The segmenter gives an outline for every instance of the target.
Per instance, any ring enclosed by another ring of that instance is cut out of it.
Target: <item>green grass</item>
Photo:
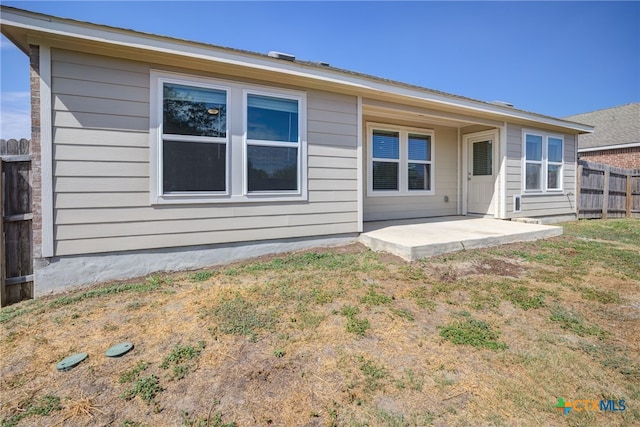
[[[616,292],[611,290],[594,288],[595,287],[580,287],[581,297],[586,300],[596,301],[602,304],[618,304],[622,302],[621,296]]]
[[[381,424],[387,427],[408,427],[411,425],[405,418],[402,414],[394,414],[386,412],[382,409],[378,409],[376,412],[376,416]]]
[[[183,421],[182,425],[189,427],[235,427],[238,425],[234,422],[226,423],[222,421],[222,413],[218,412],[215,413],[206,417],[200,418],[191,417],[188,412],[183,412]]]
[[[371,392],[376,390],[381,387],[381,381],[386,378],[389,374],[387,370],[384,366],[376,364],[375,362],[366,358],[362,356],[358,356],[359,369],[365,378],[365,390]]]
[[[499,332],[492,330],[488,323],[474,319],[469,316],[466,319],[457,321],[447,325],[438,327],[440,336],[447,340],[459,345],[469,345],[475,347],[482,347],[494,350],[507,349],[507,344],[497,341],[499,337]]]
[[[340,312],[343,316],[348,317],[354,317],[358,314],[360,313],[360,309],[358,307],[347,305],[345,305],[341,308]]]
[[[610,369],[623,375],[636,384],[640,384],[640,363],[636,362],[629,356],[628,351],[621,347],[610,343],[599,341],[595,344],[584,341],[579,343],[578,348],[595,359],[600,362],[603,367]],[[640,391],[640,385],[637,390]],[[637,397],[640,398],[640,393]]]
[[[299,303],[296,309],[296,316],[290,320],[296,323],[299,328],[304,330],[307,329],[315,330],[325,319],[327,317],[325,314],[316,312],[309,308],[307,304],[303,303]]]
[[[410,290],[409,295],[414,301],[418,307],[431,311],[435,310],[436,304],[432,297],[425,286],[421,286]]]
[[[582,220],[564,224],[563,227],[565,235],[578,238],[586,238],[624,243],[640,247],[640,228],[638,225],[639,220],[617,219],[609,220]]]
[[[151,375],[149,376],[137,379],[135,383],[132,387],[121,394],[120,397],[126,400],[131,400],[138,396],[145,402],[149,404],[155,403],[155,399],[158,393],[162,392],[164,389],[160,386],[159,379],[156,375]]]
[[[167,282],[157,276],[152,276],[147,281],[142,283],[120,284],[116,284],[108,286],[96,288],[88,291],[73,295],[60,297],[53,300],[48,303],[48,308],[55,308],[74,304],[87,299],[102,297],[116,294],[133,292],[136,293],[140,293],[151,292],[157,290]]]
[[[392,314],[396,316],[412,322],[412,321],[416,320],[414,316],[409,310],[405,309],[399,309],[391,306],[390,310]]]
[[[205,281],[212,277],[216,275],[218,273],[215,271],[201,271],[190,274],[189,277],[188,275],[190,281],[193,282],[200,282]]]
[[[640,280],[640,271],[637,267],[640,263],[640,251],[633,251],[607,241],[585,239],[580,237],[572,239],[560,239],[539,241],[534,243],[538,250],[527,253],[525,260],[555,267],[560,270],[553,272],[555,276],[565,276],[576,279],[581,279],[593,266],[599,266],[618,273],[632,280]],[[640,242],[636,245],[640,246]]]
[[[49,416],[52,412],[61,410],[62,408],[59,396],[48,394],[36,401],[31,403],[24,409],[20,412],[6,419],[2,420],[0,425],[4,427],[12,427],[17,425],[22,420],[34,416]]]
[[[231,298],[224,299],[214,307],[211,311],[212,316],[217,323],[215,330],[223,334],[238,335],[246,335],[254,338],[260,331],[269,330],[274,326],[277,320],[276,313],[272,310],[267,308],[259,301],[251,301],[240,295],[236,295]]]
[[[407,388],[411,390],[422,392],[423,391],[424,381],[418,377],[412,369],[405,368],[402,375],[400,379],[396,380],[396,385],[399,389],[403,389]]]
[[[348,305],[344,305],[341,310],[340,313],[347,318],[345,327],[347,332],[352,333],[359,336],[364,336],[369,328],[370,330],[370,322],[366,319],[360,319],[356,317],[360,312],[360,308]]]
[[[256,273],[281,271],[296,272],[310,270],[334,271],[366,272],[385,269],[384,265],[380,262],[377,256],[374,252],[368,252],[364,254],[341,254],[333,252],[308,252],[301,254],[294,254],[284,257],[279,257],[263,262],[256,262],[226,269],[225,274],[234,276],[243,273]]]
[[[335,296],[330,292],[324,289],[317,287],[313,287],[309,292],[312,299],[315,304],[321,305],[333,302]]]
[[[550,320],[559,323],[561,328],[567,330],[571,331],[580,336],[593,336],[603,338],[606,332],[596,325],[591,325],[584,321],[584,320],[580,314],[567,309],[559,305],[552,308]]]
[[[28,314],[38,309],[42,309],[42,304],[37,300],[31,300],[26,302],[6,307],[0,308],[0,324],[6,323],[12,320],[17,317]]]
[[[136,366],[126,371],[120,376],[119,381],[121,383],[126,383],[131,382],[135,380],[139,377],[141,373],[149,367],[149,362],[139,361]]]
[[[369,328],[370,330],[370,323],[367,318],[361,319],[354,317],[348,317],[346,324],[346,331],[354,334],[360,336],[364,336]]]
[[[501,282],[499,285],[501,296],[505,299],[524,310],[539,308],[545,307],[545,297],[544,293],[540,291],[536,292],[532,292],[528,287],[522,285],[516,286],[510,282]]]
[[[192,365],[187,363],[189,361],[198,357],[205,348],[205,341],[200,341],[196,347],[189,345],[185,346],[175,345],[170,354],[164,357],[163,360],[159,366],[162,369],[167,369],[171,368],[172,375],[171,373],[170,379],[175,380],[180,380],[186,377],[192,368]]]
[[[0,312],[0,323],[5,323],[14,319],[17,317],[28,314],[39,309],[52,309],[75,304],[88,299],[103,297],[124,293],[143,293],[152,292],[170,283],[169,279],[157,275],[149,277],[146,282],[138,283],[119,283],[93,289],[76,294],[56,298],[46,303],[38,300],[32,300],[13,306],[3,308]],[[138,308],[135,304],[132,308]]]
[[[159,368],[166,369],[173,364],[178,364],[195,358],[199,356],[202,351],[205,347],[204,341],[200,341],[196,347],[190,345],[186,346],[175,345],[170,354],[164,358],[161,364]]]
[[[383,294],[376,292],[375,286],[371,285],[369,289],[365,295],[361,299],[361,303],[371,306],[376,306],[380,305],[389,304],[392,300],[391,298]]]

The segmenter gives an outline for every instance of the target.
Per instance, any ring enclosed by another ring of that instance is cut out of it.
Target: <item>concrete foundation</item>
[[[356,234],[325,237],[252,242],[245,242],[234,244],[157,249],[157,250],[122,252],[46,258],[36,260],[34,267],[36,296],[59,292],[84,285],[115,280],[129,279],[154,273],[196,269],[219,265],[261,256],[320,247],[338,246],[355,242],[357,238]]]

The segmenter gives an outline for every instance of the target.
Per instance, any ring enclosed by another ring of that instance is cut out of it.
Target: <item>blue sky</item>
[[[519,109],[560,117],[640,101],[640,1],[608,2],[427,2],[315,2],[113,1],[109,2],[59,1],[36,2],[0,0],[1,4],[58,16],[264,53],[274,50],[295,54],[300,59],[327,62],[334,66],[487,101],[499,100],[511,102]],[[27,57],[2,38],[0,46],[0,138],[29,137],[29,74]]]

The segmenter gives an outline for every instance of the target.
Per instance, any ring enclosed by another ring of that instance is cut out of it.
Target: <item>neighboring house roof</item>
[[[286,74],[292,79],[313,80],[320,84],[319,88],[342,88],[364,96],[384,93],[408,100],[427,103],[454,112],[482,115],[503,121],[514,121],[551,126],[575,133],[588,133],[593,130],[591,126],[514,108],[497,103],[487,102],[387,79],[333,67],[322,62],[277,59],[268,55],[175,38],[57,17],[0,5],[0,28],[3,34],[28,55],[31,38],[41,36],[45,42],[50,39],[60,42],[66,40],[81,40],[85,43],[114,46],[122,53],[138,51],[152,52],[158,55],[177,55],[195,60],[203,60],[223,64],[229,68],[241,66],[265,71]]]
[[[598,151],[602,150],[640,146],[640,103],[632,103],[620,106],[567,117],[564,119],[588,124],[595,127],[592,134],[580,136],[578,151]]]

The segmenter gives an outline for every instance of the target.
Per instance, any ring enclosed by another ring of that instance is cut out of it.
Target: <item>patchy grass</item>
[[[636,219],[567,223],[563,237],[444,255],[411,263],[355,245],[276,256],[188,273],[157,275],[128,282],[106,284],[9,306],[0,310],[0,420],[3,425],[145,426],[160,425],[210,426],[297,425],[340,426],[519,425],[631,426],[640,424],[640,330],[637,326],[640,301],[640,223]],[[564,417],[553,407],[559,399],[624,399],[628,409],[621,413],[571,413]],[[76,352],[89,352],[89,358],[69,372],[57,372],[54,363]],[[120,358],[106,358],[103,352],[116,342],[133,341],[135,349]]]
[[[149,367],[149,362],[139,361],[136,366],[126,371],[120,376],[119,381],[121,383],[126,383],[134,381],[139,377],[141,373]]]
[[[2,420],[2,426],[11,427],[18,425],[19,422],[24,419],[36,416],[41,416],[41,417],[50,415],[53,411],[60,411],[62,408],[59,397],[54,395],[46,395],[33,402],[29,402],[25,408],[20,408],[21,410],[11,417]]]
[[[560,306],[556,306],[551,311],[551,320],[559,323],[561,328],[572,331],[579,336],[586,336],[588,335],[603,338],[606,332],[598,326],[585,322],[581,314],[570,310]]]
[[[160,386],[158,377],[153,374],[149,376],[137,379],[132,387],[126,390],[120,397],[127,400],[130,400],[138,396],[145,402],[149,404],[155,403],[155,399],[158,393],[162,392],[164,389]]]
[[[200,341],[196,347],[189,345],[185,346],[175,345],[170,354],[164,357],[159,367],[164,370],[171,368],[171,374],[170,379],[175,380],[180,380],[186,377],[189,372],[193,369],[193,365],[189,361],[198,357],[205,347],[205,341]]]
[[[230,298],[225,298],[215,305],[211,311],[212,316],[217,320],[217,331],[224,334],[255,336],[258,332],[270,329],[276,321],[275,313],[271,310],[264,308],[259,301],[252,301],[241,295],[236,295]]]
[[[359,336],[364,336],[366,332],[370,327],[370,323],[368,319],[362,319],[355,317],[360,313],[360,309],[357,307],[346,305],[341,308],[340,313],[347,318],[345,327],[347,332],[352,333]]]
[[[458,320],[452,323],[440,327],[440,336],[447,340],[459,345],[469,345],[475,347],[483,347],[494,350],[500,350],[508,348],[505,343],[497,341],[500,333],[494,330],[485,322],[467,316],[464,320]]]

